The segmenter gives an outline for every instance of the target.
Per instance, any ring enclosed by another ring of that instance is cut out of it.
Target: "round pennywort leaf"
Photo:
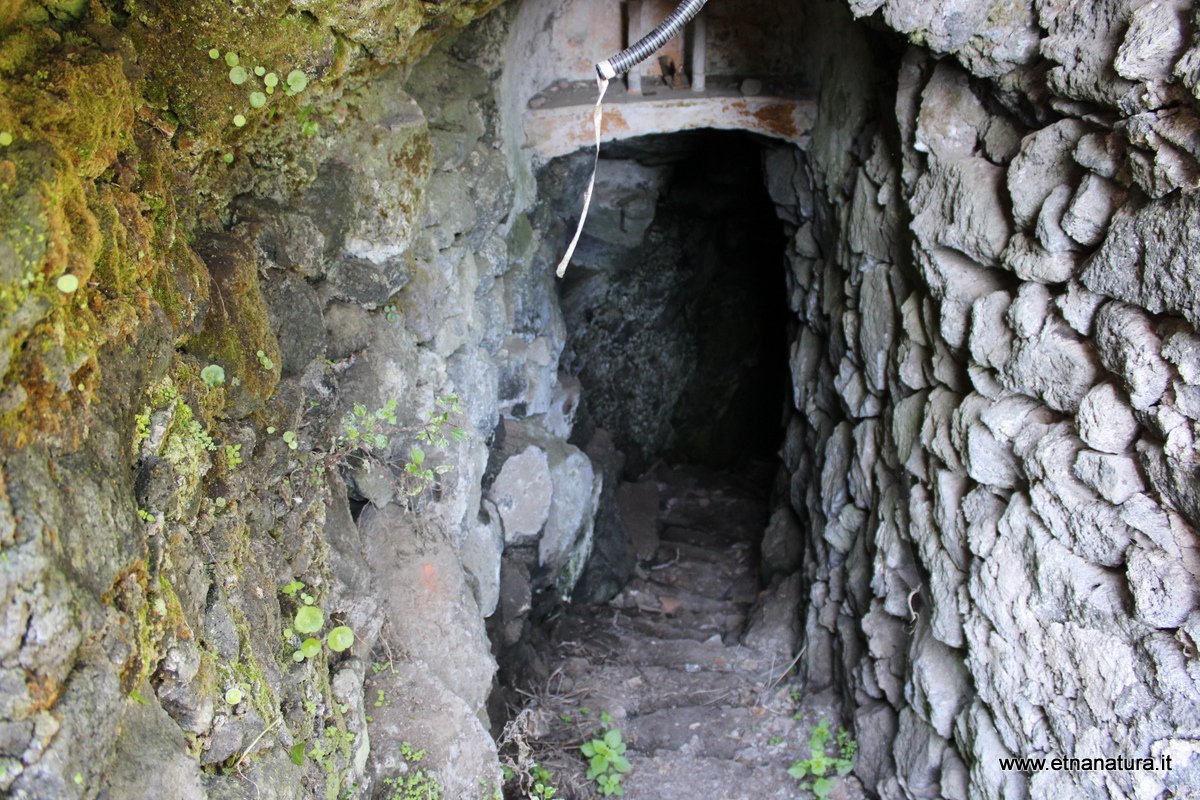
[[[314,606],[303,606],[297,610],[293,625],[294,629],[300,633],[313,633],[319,630],[323,626],[324,620],[322,611]]]
[[[320,652],[321,648],[321,644],[319,640],[310,637],[301,644],[300,650],[306,658],[315,658]]]
[[[215,364],[211,364],[201,370],[200,377],[205,384],[211,387],[217,387],[222,385],[225,380],[225,370],[219,365]]]
[[[346,626],[339,626],[332,629],[327,636],[327,642],[330,648],[336,652],[343,652],[352,646],[354,642],[354,635],[351,629]]]
[[[297,69],[290,72],[286,78],[286,82],[293,92],[300,93],[308,86],[308,79],[304,72]]]

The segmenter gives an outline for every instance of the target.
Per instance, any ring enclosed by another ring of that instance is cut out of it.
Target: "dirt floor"
[[[753,485],[708,470],[657,468],[647,479],[654,482],[659,501],[642,510],[654,520],[627,520],[631,527],[658,532],[657,546],[639,567],[635,581],[608,604],[573,608],[555,622],[552,632],[554,654],[549,684],[534,692],[525,711],[510,725],[507,752],[518,770],[531,773],[523,797],[538,797],[536,783],[555,788],[553,797],[574,800],[604,796],[605,785],[587,777],[583,749],[608,734],[608,745],[621,753],[629,768],[609,790],[632,800],[808,798],[818,796],[856,800],[865,796],[853,775],[837,776],[839,716],[832,692],[808,696],[791,676],[796,640],[795,598],[776,585],[762,590],[755,549],[766,518],[765,499]],[[831,761],[823,767],[827,783],[818,784],[812,773],[798,780],[787,770],[799,761],[814,761],[812,744],[823,719],[830,733],[821,753]],[[618,774],[612,765],[604,774]]]

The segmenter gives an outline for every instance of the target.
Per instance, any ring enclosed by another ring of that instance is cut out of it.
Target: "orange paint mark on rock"
[[[420,581],[422,588],[428,592],[436,594],[441,592],[440,582],[436,567],[432,564],[425,564],[422,568]]]

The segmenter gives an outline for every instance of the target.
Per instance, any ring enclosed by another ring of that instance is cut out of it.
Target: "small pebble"
[[[760,94],[764,88],[761,80],[751,78],[743,81],[740,86],[741,93],[746,96],[755,96]]]

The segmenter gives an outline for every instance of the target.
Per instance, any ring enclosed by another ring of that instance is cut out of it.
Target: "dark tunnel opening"
[[[595,199],[577,252],[557,290],[567,333],[560,367],[582,384],[571,443],[587,451],[602,428],[624,458],[601,497],[591,555],[569,599],[534,579],[529,616],[520,633],[491,626],[501,672],[494,704],[520,706],[523,692],[545,686],[557,667],[565,639],[577,639],[589,647],[624,641],[597,620],[624,619],[644,636],[675,636],[654,619],[661,611],[686,628],[683,639],[707,640],[715,635],[732,645],[750,630],[751,607],[767,582],[760,567],[760,547],[777,476],[789,405],[787,238],[768,189],[767,157],[772,141],[744,132],[703,130],[640,137],[606,144],[601,151]],[[556,231],[560,252],[574,227],[592,166],[592,153],[584,151],[552,161],[539,173],[535,227]]]
[[[782,438],[787,389],[786,297],[783,229],[766,188],[761,139],[742,132],[704,130],[642,137],[610,143],[602,149],[594,203],[577,253],[558,291],[568,333],[562,365],[582,383],[582,406],[574,438],[585,443],[597,427],[606,429],[626,457],[625,478],[641,475],[658,460],[737,471],[774,457]],[[588,153],[558,159],[543,171],[540,187],[556,213],[577,208],[590,165]]]

